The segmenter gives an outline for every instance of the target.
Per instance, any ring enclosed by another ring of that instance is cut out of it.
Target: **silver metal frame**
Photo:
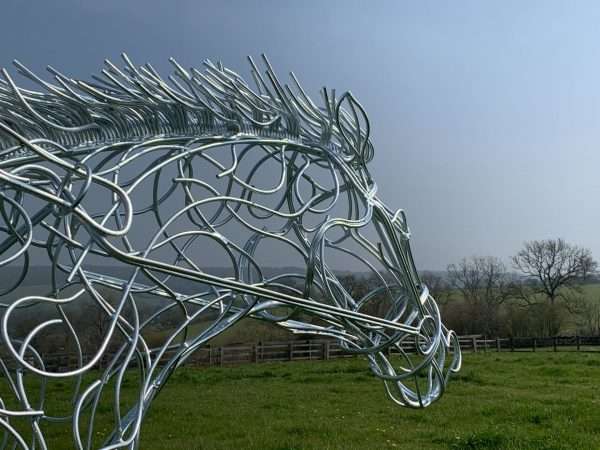
[[[138,448],[142,418],[170,376],[195,350],[245,317],[269,321],[292,332],[336,338],[348,351],[364,355],[394,401],[402,406],[425,407],[442,395],[450,374],[460,369],[461,356],[456,335],[443,326],[436,303],[417,274],[409,246],[409,231],[403,210],[391,211],[376,195],[376,186],[366,166],[373,157],[369,121],[362,107],[349,91],[337,98],[334,90],[322,89],[322,105],[317,107],[291,73],[292,86],[281,83],[264,56],[265,73],[249,58],[255,89],[224,65],[204,62],[204,71],[184,68],[173,59],[174,74],[164,80],[150,64],[136,67],[125,54],[123,69],[109,62],[94,81],[74,80],[49,66],[54,82],[47,82],[16,61],[17,71],[43,90],[20,89],[5,69],[0,84],[0,267],[21,267],[21,276],[0,292],[0,301],[24,283],[36,253],[47,255],[49,290],[2,303],[0,370],[5,389],[0,404],[0,424],[4,430],[2,448],[46,448],[43,424],[58,421],[71,422],[74,449],[98,447],[94,414],[109,390],[114,426],[101,443],[103,449]],[[93,355],[85,355],[72,307],[85,298],[100,310],[109,324]],[[378,286],[355,299],[325,258],[335,252],[378,281]],[[50,331],[64,336],[77,358],[77,366],[61,372],[47,369],[47,357],[36,345]],[[45,410],[44,386],[57,378],[72,382],[72,413],[60,418]],[[265,274],[260,254],[276,252],[281,262],[298,257],[305,269],[293,273]],[[39,324],[20,334],[13,325],[20,316],[36,317],[40,305],[54,305],[55,318],[39,317]],[[169,314],[179,318],[157,347],[152,348],[147,331]],[[228,259],[229,275],[214,273],[206,260],[206,242]],[[137,399],[127,412],[122,412],[122,386],[126,378],[133,376]],[[127,278],[100,273],[89,261],[105,261],[130,271]],[[156,297],[164,305],[147,314],[141,304]],[[106,291],[117,293],[116,302],[107,297]]]

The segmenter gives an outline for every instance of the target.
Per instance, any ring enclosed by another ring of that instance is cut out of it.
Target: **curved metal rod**
[[[391,399],[401,406],[426,407],[442,396],[451,374],[460,369],[461,359],[457,336],[443,325],[437,305],[418,275],[409,245],[410,234],[404,210],[388,208],[377,195],[377,186],[367,167],[375,152],[370,139],[371,125],[364,109],[352,94],[323,89],[320,107],[310,98],[292,73],[292,86],[283,83],[263,56],[264,72],[249,58],[255,88],[222,64],[205,61],[203,70],[185,68],[172,59],[174,73],[165,79],[149,64],[137,67],[125,54],[123,69],[108,61],[92,82],[72,79],[49,66],[54,81],[45,81],[16,61],[17,71],[41,88],[40,92],[19,88],[5,69],[0,80],[0,274],[7,273],[15,290],[25,286],[42,258],[46,257],[48,288],[29,296],[10,288],[0,292],[0,370],[9,398],[0,398],[0,448],[46,448],[45,422],[69,422],[72,448],[137,449],[146,412],[175,370],[218,335],[246,318],[264,320],[290,332],[335,339],[344,351],[366,356],[373,375],[381,379]],[[69,413],[53,414],[46,398],[55,380],[69,384]],[[55,363],[57,335],[73,361],[59,368]],[[110,430],[98,429],[102,404],[110,406]],[[338,268],[340,264],[359,271],[351,284]],[[123,386],[133,386],[133,402],[125,409]],[[92,316],[99,333],[91,335],[88,315]]]

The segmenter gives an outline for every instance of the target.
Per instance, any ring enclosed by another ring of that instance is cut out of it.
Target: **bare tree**
[[[106,339],[112,320],[111,312],[109,312],[104,308],[114,308],[118,301],[118,293],[108,288],[99,287],[98,291],[101,296],[103,302],[105,302],[104,307],[97,301],[88,297],[81,305],[77,325],[81,330],[82,344],[82,349],[85,354],[94,354],[98,349],[104,339]],[[109,351],[115,350],[118,344],[123,339],[120,333],[115,333],[108,346]],[[130,309],[126,307],[123,311],[123,317],[129,319]]]
[[[392,292],[389,292],[385,289],[381,290],[381,282],[383,275],[377,275],[373,273],[367,275],[363,274],[349,273],[339,277],[340,282],[348,294],[357,302],[364,302],[361,308],[360,312],[380,317],[384,317],[389,310],[393,300],[389,295],[396,295]]]
[[[586,282],[591,277],[597,274],[598,267],[598,263],[594,260],[590,250],[586,249],[582,249],[584,250],[580,257],[581,271],[581,275],[582,281]]]
[[[589,268],[597,264],[591,258],[591,252],[587,249],[569,244],[561,239],[550,239],[525,242],[523,249],[516,255],[512,259],[514,266],[528,278],[535,282],[536,287],[533,292],[544,295],[552,304],[565,295],[560,289],[576,286],[589,272]]]
[[[448,277],[450,285],[461,294],[468,306],[471,324],[471,332],[480,332],[490,335],[498,332],[499,307],[508,299],[510,292],[510,279],[505,266],[500,259],[491,256],[485,257],[474,256],[470,258],[464,258],[457,264],[448,265]]]
[[[581,333],[585,335],[600,335],[600,298],[586,298],[580,307],[580,312],[577,317],[577,325]]]
[[[359,274],[352,273],[349,273],[339,276],[339,280],[346,291],[356,300],[361,298],[369,292],[370,288],[369,279],[366,277]]]
[[[513,266],[523,274],[528,282],[520,285],[517,296],[529,305],[539,305],[540,301],[546,301],[547,307],[545,311],[546,319],[546,332],[551,335],[558,334],[564,315],[563,309],[571,310],[574,304],[581,303],[581,293],[580,283],[594,271],[598,264],[593,259],[589,249],[570,244],[561,239],[550,239],[525,242],[523,249],[512,258]]]

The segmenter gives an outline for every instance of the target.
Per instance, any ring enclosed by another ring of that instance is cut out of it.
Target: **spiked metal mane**
[[[44,93],[18,88],[6,69],[1,70],[4,80],[0,80],[0,120],[25,138],[49,140],[58,145],[72,149],[124,141],[141,141],[154,137],[208,136],[242,134],[272,138],[285,138],[296,143],[344,153],[348,161],[363,165],[373,158],[373,148],[368,139],[369,123],[363,109],[348,91],[338,102],[334,90],[322,89],[323,107],[318,107],[307,95],[294,74],[289,73],[297,92],[279,81],[265,55],[266,81],[250,56],[251,73],[256,85],[255,91],[239,75],[219,64],[206,60],[204,73],[195,68],[186,70],[171,57],[174,72],[166,82],[149,63],[137,68],[124,53],[125,68],[120,69],[107,59],[100,76],[93,76],[96,83],[71,79],[52,67],[47,67],[57,84],[53,84],[43,80],[18,61],[13,62],[19,73],[45,89]],[[19,141],[7,134],[0,134],[0,160],[14,159],[23,150]],[[343,109],[344,99],[350,111]],[[361,129],[361,119],[366,127]]]

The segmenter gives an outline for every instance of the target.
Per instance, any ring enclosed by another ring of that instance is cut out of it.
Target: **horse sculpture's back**
[[[424,407],[441,396],[450,373],[460,368],[460,352],[455,334],[443,327],[437,306],[416,272],[409,246],[409,233],[404,212],[389,210],[376,195],[376,186],[366,166],[373,156],[367,116],[353,96],[323,89],[320,108],[307,96],[292,73],[293,87],[280,83],[266,59],[264,75],[250,59],[254,90],[233,71],[207,61],[204,71],[186,70],[173,60],[174,72],[167,82],[149,65],[136,68],[126,56],[123,70],[107,61],[102,74],[91,82],[74,80],[49,67],[55,81],[47,83],[16,61],[17,71],[42,87],[43,92],[18,88],[5,69],[0,84],[0,277],[6,285],[0,290],[3,382],[0,424],[4,430],[3,446],[45,447],[44,422],[60,420],[72,423],[74,448],[137,448],[143,416],[173,371],[209,340],[245,317],[268,321],[293,332],[334,338],[347,350],[367,357],[372,372],[384,381],[389,396],[401,406]],[[46,408],[43,386],[60,378],[70,386],[71,412],[65,416]],[[96,410],[103,401],[113,405],[113,429],[104,436],[94,428]],[[362,274],[363,287],[352,289],[326,261],[340,262]],[[56,349],[72,354],[73,365],[58,367],[49,364]],[[124,379],[140,393],[130,405],[120,396]],[[77,318],[85,311],[93,317],[99,333],[91,334]],[[41,277],[36,268],[45,260],[44,281],[31,293],[27,277]],[[299,269],[275,270],[265,268],[275,264]]]

